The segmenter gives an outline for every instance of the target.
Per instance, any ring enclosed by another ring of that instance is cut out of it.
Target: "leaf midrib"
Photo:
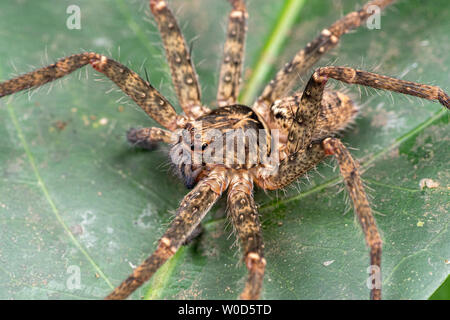
[[[25,137],[15,114],[14,109],[11,104],[7,104],[8,113],[15,128],[17,132],[19,139],[27,157],[34,174],[37,181],[38,186],[41,190],[43,192],[44,196],[57,220],[71,241],[88,261],[93,267],[99,275],[107,284],[112,290],[114,287],[110,281],[103,272],[86,250],[76,238],[70,230],[62,218],[54,202],[49,193],[45,183],[41,176],[34,160],[33,154],[32,154],[26,141]]]

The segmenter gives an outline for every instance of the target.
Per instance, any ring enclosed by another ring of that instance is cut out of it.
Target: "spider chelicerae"
[[[208,129],[217,129],[224,134],[236,129],[255,129],[266,133],[266,139],[278,129],[279,144],[270,138],[267,146],[258,140],[258,151],[268,147],[279,157],[275,172],[271,164],[236,161],[235,154],[224,152],[224,161],[192,163],[174,160],[175,168],[188,187],[194,188],[183,200],[168,230],[162,237],[154,254],[134,270],[133,274],[111,293],[107,298],[125,298],[154,274],[159,267],[167,261],[198,227],[207,212],[227,189],[229,217],[240,240],[249,274],[241,298],[250,299],[259,298],[266,264],[257,207],[252,197],[254,184],[265,190],[275,190],[285,187],[313,168],[328,155],[335,155],[370,249],[371,266],[381,267],[381,240],[358,173],[358,166],[345,147],[334,134],[347,126],[358,110],[346,94],[337,91],[324,90],[326,82],[330,79],[408,94],[431,100],[436,100],[448,108],[450,99],[440,88],[396,79],[345,67],[326,67],[315,70],[302,93],[286,97],[300,75],[305,73],[320,57],[338,44],[340,36],[361,25],[370,15],[369,6],[375,5],[381,8],[391,4],[393,0],[381,0],[368,2],[360,11],[351,13],[324,30],[287,64],[267,86],[251,108],[237,104],[242,67],[247,15],[244,1],[233,0],[229,21],[217,96],[217,109],[211,110],[201,103],[197,76],[191,62],[190,54],[176,22],[165,1],[150,0],[150,7],[160,30],[171,71],[176,94],[185,114],[176,114],[169,101],[138,75],[116,61],[97,53],[83,53],[61,59],[56,63],[0,84],[0,96],[39,86],[64,76],[88,64],[111,79],[151,117],[167,129],[149,128],[128,131],[128,138],[134,145],[152,149],[159,141],[173,145],[172,150],[185,152],[193,158],[211,151],[214,142],[210,138]],[[370,295],[375,299],[381,298],[381,287],[374,286]],[[249,141],[244,141],[246,152],[250,149]],[[374,280],[378,269],[372,268]]]

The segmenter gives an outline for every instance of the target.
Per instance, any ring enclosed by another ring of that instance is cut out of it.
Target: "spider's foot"
[[[132,128],[127,131],[127,139],[129,143],[136,147],[148,150],[154,150],[158,147],[158,143],[149,139],[147,135],[142,135],[142,131],[137,129]]]

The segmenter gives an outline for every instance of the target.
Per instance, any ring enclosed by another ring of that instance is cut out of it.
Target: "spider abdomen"
[[[352,121],[358,112],[358,108],[348,96],[342,92],[326,90],[323,94],[322,107],[318,116],[316,126],[312,135],[312,140],[320,140],[337,132],[346,128]],[[276,128],[280,130],[280,139],[282,143],[286,143],[288,134],[293,122],[299,106],[302,94],[292,96],[277,100],[271,107],[271,113],[267,120],[268,124],[272,130]]]

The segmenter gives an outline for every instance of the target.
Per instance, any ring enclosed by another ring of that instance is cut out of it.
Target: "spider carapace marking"
[[[248,170],[258,165],[258,159],[254,158],[250,149],[254,148],[256,155],[270,152],[270,132],[262,119],[249,107],[242,105],[232,105],[218,108],[192,121],[187,122],[178,135],[173,137],[174,143],[170,153],[177,173],[188,188],[194,187],[197,182],[210,173],[213,169],[219,165],[231,170]],[[242,145],[242,155],[234,151],[235,147],[240,144]],[[262,139],[262,144],[258,143],[258,138]],[[183,159],[183,155],[187,155],[187,159]],[[253,137],[248,137],[249,133]],[[231,146],[231,150],[226,149]],[[255,136],[260,133],[259,137]]]
[[[260,222],[253,196],[254,185],[266,190],[273,190],[285,187],[313,168],[328,155],[336,158],[368,246],[371,265],[380,268],[382,243],[360,176],[357,163],[343,144],[333,136],[351,122],[358,110],[350,98],[343,93],[324,88],[329,79],[397,92],[436,101],[449,109],[450,97],[439,87],[401,80],[347,67],[327,66],[314,71],[303,91],[287,96],[299,75],[303,74],[328,51],[337,45],[342,35],[360,26],[370,15],[369,6],[384,8],[395,0],[375,0],[367,2],[359,11],[351,12],[324,30],[280,70],[251,107],[238,104],[239,87],[242,71],[246,30],[247,12],[244,0],[229,0],[231,7],[217,95],[217,108],[212,110],[201,103],[199,83],[187,46],[175,19],[166,2],[162,0],[150,0],[150,7],[159,28],[171,72],[176,94],[184,113],[177,114],[171,103],[146,81],[125,66],[105,56],[93,52],[77,54],[64,58],[51,65],[0,83],[0,97],[46,84],[89,64],[112,81],[165,129],[155,127],[130,130],[127,135],[128,141],[139,147],[152,149],[160,142],[171,144],[171,155],[176,171],[191,190],[183,199],[170,226],[161,238],[155,252],[134,270],[132,274],[109,295],[107,299],[124,299],[150,278],[196,231],[205,215],[227,189],[229,218],[241,243],[248,276],[241,298],[256,299],[260,297],[266,263]],[[254,143],[249,136],[238,137],[234,146],[241,142],[245,160],[227,148],[229,133],[246,131],[262,133]],[[276,162],[262,162],[260,157],[252,158],[252,149],[259,156],[275,155]],[[374,278],[371,299],[381,299],[381,287],[377,286]],[[378,268],[371,268],[371,276]],[[208,135],[214,129],[216,135]]]

